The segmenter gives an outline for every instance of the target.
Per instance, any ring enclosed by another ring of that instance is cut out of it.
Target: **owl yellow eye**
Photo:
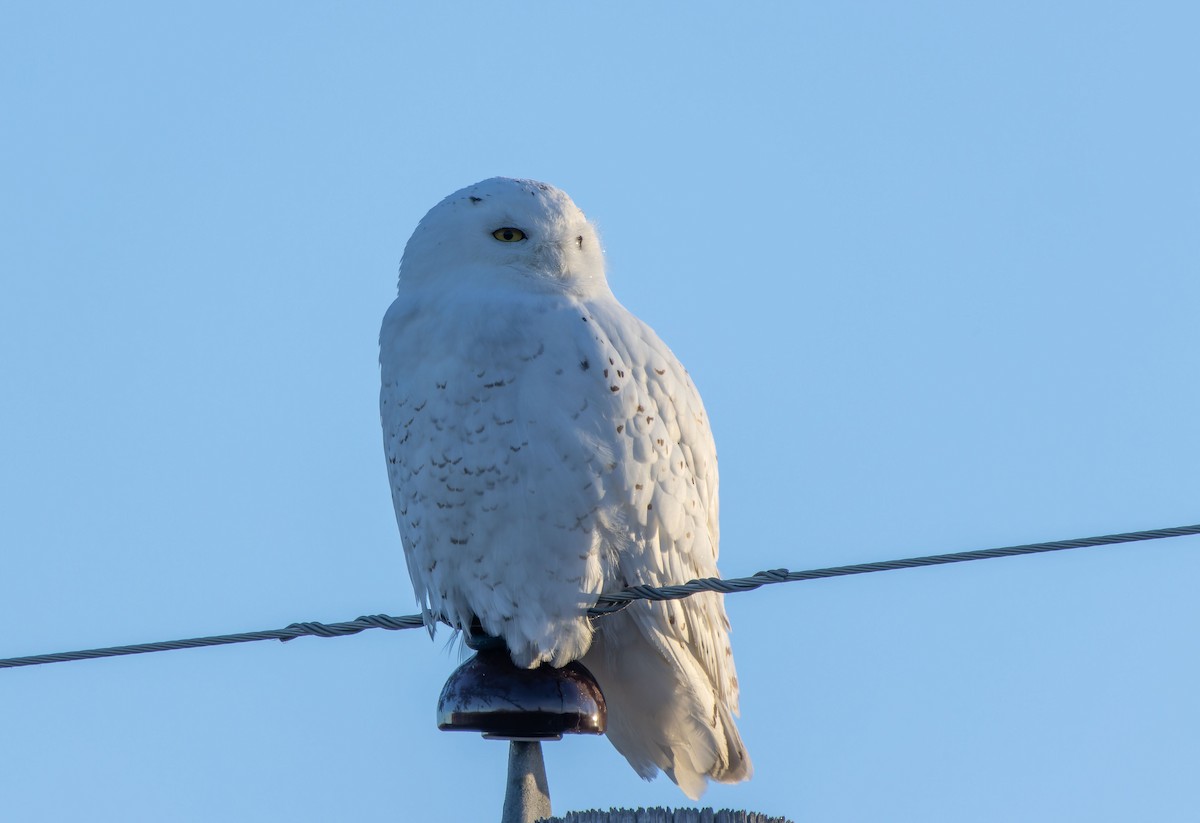
[[[512,227],[504,227],[496,230],[492,233],[493,237],[503,242],[517,242],[526,238],[525,234],[522,230]]]

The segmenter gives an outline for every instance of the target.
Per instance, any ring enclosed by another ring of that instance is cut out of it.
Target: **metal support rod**
[[[501,823],[534,823],[552,815],[550,799],[543,756],[540,742],[533,741],[511,740],[509,751],[507,785]]]

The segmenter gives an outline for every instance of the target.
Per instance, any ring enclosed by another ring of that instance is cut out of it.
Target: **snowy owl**
[[[423,217],[402,254],[397,297],[386,314],[381,331],[381,416],[391,492],[412,581],[428,625],[440,620],[464,630],[477,618],[487,633],[504,639],[517,666],[581,662],[593,673],[607,698],[610,741],[646,780],[663,771],[694,799],[708,781],[736,782],[750,778],[751,764],[735,724],[739,692],[722,597],[712,592],[669,603],[640,602],[593,622],[583,614],[601,594],[637,584],[666,585],[717,575],[718,515],[716,451],[704,409],[687,372],[657,334],[617,302],[607,283],[598,232],[564,191],[533,181],[493,177],[449,195]]]

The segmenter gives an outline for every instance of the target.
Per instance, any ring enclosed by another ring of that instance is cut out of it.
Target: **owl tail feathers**
[[[693,800],[700,797],[710,779],[727,784],[750,779],[753,767],[730,711],[697,661],[685,654],[673,655],[671,660],[633,625],[617,626],[627,615],[619,614],[605,618],[583,663],[595,676],[605,696],[608,712],[608,738],[644,780],[652,780],[661,770]]]
[[[750,779],[753,770],[751,762],[728,710],[724,709],[716,729],[698,727],[704,724],[699,722],[690,739],[684,741],[684,745],[672,751],[673,765],[661,767],[671,780],[694,801],[706,790],[708,778],[723,783],[736,783]],[[713,740],[714,731],[717,736],[717,746],[705,745]]]

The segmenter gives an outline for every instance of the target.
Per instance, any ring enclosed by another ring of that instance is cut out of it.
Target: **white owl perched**
[[[459,190],[428,211],[402,254],[397,298],[384,318],[381,334],[381,413],[391,490],[412,582],[427,622],[467,628],[476,617],[488,634],[504,638],[517,666],[583,661],[607,697],[610,741],[646,780],[663,770],[691,797],[699,797],[708,778],[730,783],[750,778],[751,764],[734,723],[738,690],[722,597],[712,592],[666,603],[639,602],[593,623],[584,614],[600,594],[636,584],[665,585],[718,574],[717,454],[701,400],[682,365],[652,330],[617,303],[606,281],[603,255],[595,228],[563,191],[535,181],[495,178]]]

